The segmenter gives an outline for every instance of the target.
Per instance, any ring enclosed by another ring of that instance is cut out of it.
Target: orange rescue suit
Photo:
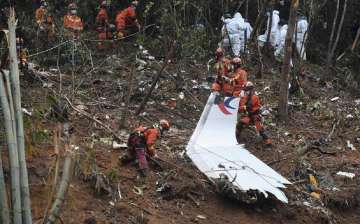
[[[131,6],[129,6],[129,7],[123,10],[118,13],[115,20],[116,24],[116,29],[121,32],[130,27],[134,27],[139,25],[138,24],[136,17],[135,7]]]
[[[71,32],[77,36],[79,36],[79,34],[83,29],[83,23],[80,17],[76,15],[73,15],[69,13],[65,15],[63,20],[64,26],[64,28]]]
[[[97,31],[99,32],[98,38],[100,39],[98,40],[111,40],[113,36],[109,29],[109,19],[108,14],[105,8],[101,8],[96,18]],[[100,49],[104,48],[104,46],[102,42],[99,42],[98,44],[98,48]]]
[[[156,128],[148,128],[141,126],[134,131],[138,131],[144,133],[144,135],[146,142],[146,148],[147,152],[150,156],[154,156],[155,154],[155,145],[156,141],[158,138],[160,134],[158,129]]]
[[[230,68],[231,68],[231,61],[223,57],[224,58],[219,59],[217,63],[215,65],[215,69],[217,73],[217,78],[213,84],[212,87],[212,91],[219,92],[220,92],[225,95],[230,96],[231,96],[233,92],[233,88],[231,84],[230,84],[224,80],[223,81],[223,77],[228,77]]]
[[[233,95],[236,96],[240,96],[240,94],[242,90],[245,86],[247,82],[247,79],[248,73],[244,70],[240,68],[238,68],[235,72],[235,74],[231,82],[234,88],[234,92]]]
[[[241,97],[239,104],[239,111],[238,109],[239,114],[244,114],[244,116],[237,122],[241,122],[244,125],[255,124],[255,127],[258,132],[260,132],[264,129],[261,123],[261,115],[259,114],[261,106],[260,103],[259,97],[256,95],[252,95],[250,99],[249,96],[245,96]]]

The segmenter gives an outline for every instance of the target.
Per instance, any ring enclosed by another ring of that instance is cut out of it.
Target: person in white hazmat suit
[[[279,31],[280,31],[278,23],[280,22],[279,11],[277,10],[273,10],[272,17],[271,29],[270,34],[270,42],[273,47],[276,47],[276,44],[279,37]],[[264,46],[265,43],[267,39],[268,34],[270,27],[270,16],[268,16],[267,25],[265,34],[260,35],[258,38],[258,43],[261,47]]]
[[[281,62],[284,55],[285,41],[287,33],[288,27],[288,25],[287,24],[283,24],[280,29],[280,33],[277,41],[276,48],[274,53],[275,57],[281,59]]]
[[[229,47],[231,45],[233,53],[235,56],[239,56],[240,52],[243,48],[245,39],[244,36],[245,22],[240,13],[235,13],[234,17],[233,18],[229,20],[225,19],[223,28],[222,33],[222,37],[223,35],[224,39],[222,43],[226,46],[228,43]]]
[[[241,52],[244,52],[248,50],[246,49],[250,39],[251,34],[253,30],[252,26],[251,25],[248,21],[245,20],[244,25],[244,32],[243,37],[244,37],[242,45]]]
[[[296,41],[296,45],[297,51],[300,56],[303,60],[306,60],[306,54],[305,45],[308,34],[307,35],[308,27],[308,22],[306,18],[307,17],[302,16],[298,19],[297,23],[296,32],[296,36],[294,36],[294,41]]]
[[[282,22],[279,23],[281,27],[280,26],[279,34],[278,38],[277,43],[274,54],[277,61],[282,62],[284,58],[285,52],[285,45],[286,37],[288,29],[288,25]],[[293,66],[292,59],[290,59],[290,67],[292,68]]]
[[[230,46],[229,36],[228,33],[227,28],[232,19],[231,17],[230,19],[230,15],[225,15],[225,17],[222,17],[223,26],[222,27],[221,32],[221,36],[222,40],[221,41],[218,45],[220,48],[225,49],[229,48]]]

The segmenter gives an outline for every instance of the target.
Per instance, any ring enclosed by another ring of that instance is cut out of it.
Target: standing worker
[[[72,39],[77,39],[79,38],[81,33],[83,30],[83,23],[81,19],[77,14],[77,10],[78,8],[75,2],[68,5],[68,12],[64,17],[63,21],[65,30],[65,36]]]
[[[100,10],[97,15],[96,20],[96,24],[97,28],[96,28],[99,34],[98,35],[100,42],[98,42],[97,49],[101,50],[105,48],[104,43],[104,41],[108,40],[112,40],[112,36],[111,29],[113,25],[109,23],[109,18],[107,10],[107,5],[106,1],[102,1],[100,6]],[[110,46],[113,47],[113,42],[112,43],[111,41]]]
[[[135,131],[131,133],[128,139],[128,154],[122,157],[121,158],[121,162],[126,163],[133,161],[137,159],[138,161],[140,175],[144,177],[147,176],[148,168],[148,164],[146,156],[153,157],[156,155],[155,146],[156,140],[163,135],[163,131],[168,131],[170,128],[170,123],[166,120],[160,120],[158,124],[154,124],[153,126],[149,128],[142,126],[138,127]]]
[[[239,57],[235,57],[232,61],[233,66],[234,74],[233,78],[230,81],[230,83],[233,87],[233,96],[239,97],[247,82],[248,78],[248,74],[241,66],[241,60]]]
[[[240,136],[241,132],[245,126],[251,125],[255,125],[257,131],[263,139],[266,146],[269,147],[272,145],[272,141],[267,135],[261,122],[262,118],[260,114],[260,106],[261,108],[259,97],[255,93],[254,87],[251,82],[247,82],[244,90],[245,94],[241,98],[239,104],[238,115],[238,119],[236,127],[236,136],[238,141],[240,141]]]
[[[46,1],[42,0],[40,4],[40,6],[35,12],[35,17],[36,23],[38,27],[38,31],[40,36],[45,36],[46,41],[53,41],[55,36],[55,26],[53,17],[49,14],[48,8],[48,4]]]
[[[213,92],[217,92],[222,95],[227,96],[232,96],[233,91],[233,87],[225,80],[230,79],[229,74],[231,67],[231,61],[224,56],[224,51],[221,47],[216,50],[216,61],[215,68],[217,75],[215,82],[212,85],[212,90]]]
[[[305,16],[300,16],[298,22],[297,20],[296,34],[296,38],[294,38],[298,54],[302,60],[306,60],[306,55],[305,44],[307,39],[308,25],[309,27],[308,22]]]
[[[116,27],[118,34],[117,33],[118,38],[122,38],[126,36],[139,30],[140,30],[141,27],[137,19],[136,10],[137,4],[138,6],[138,1],[132,1],[131,5],[127,8],[119,12],[116,16],[115,23],[116,21]],[[136,31],[133,30],[137,29],[136,30]]]

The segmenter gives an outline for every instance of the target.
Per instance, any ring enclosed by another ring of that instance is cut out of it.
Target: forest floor
[[[111,144],[112,135],[91,120],[69,108],[70,116],[70,123],[74,130],[71,139],[71,144],[79,147],[79,157],[68,193],[60,217],[63,223],[146,223],[150,224],[187,223],[343,223],[358,223],[360,216],[360,175],[360,100],[334,81],[325,83],[321,79],[322,69],[316,66],[306,64],[306,74],[303,83],[304,95],[291,95],[288,121],[283,123],[277,121],[276,112],[280,75],[276,69],[269,69],[260,80],[254,77],[255,71],[249,70],[249,79],[253,80],[264,107],[271,112],[266,118],[266,128],[273,140],[274,146],[269,150],[264,150],[262,144],[255,138],[247,142],[246,147],[255,155],[293,183],[284,190],[289,199],[289,203],[285,205],[273,198],[252,206],[227,199],[219,195],[204,175],[200,173],[184,155],[186,145],[196,125],[210,92],[206,64],[192,61],[174,61],[167,67],[143,113],[135,117],[134,112],[149,88],[152,78],[160,68],[157,61],[147,60],[142,71],[138,71],[139,63],[135,67],[133,91],[129,107],[129,114],[125,122],[125,128],[120,128],[120,121],[126,108],[126,97],[129,92],[129,76],[133,71],[131,63],[118,56],[125,52],[119,50],[120,54],[93,56],[94,70],[86,66],[75,72],[76,94],[72,96],[68,95],[74,107],[87,112],[117,132],[122,141],[117,143],[126,143],[128,132],[140,123],[149,125],[160,118],[169,119],[174,127],[159,143],[157,151],[161,159],[160,164],[152,164],[151,171],[146,179],[139,178],[134,164],[120,164],[118,158],[126,153],[126,149],[114,149]],[[42,220],[47,203],[52,180],[53,167],[55,162],[53,138],[55,123],[48,118],[50,106],[48,97],[54,91],[58,91],[59,83],[56,69],[44,69],[42,79],[22,76],[24,108],[33,111],[31,116],[26,115],[28,142],[28,163],[34,223]],[[321,199],[315,199],[307,189],[309,169],[318,179]],[[111,188],[107,190],[99,188],[91,177],[94,172],[103,174],[105,185]],[[71,93],[72,86],[67,82],[71,77],[71,73],[67,72],[63,79],[63,92]],[[355,177],[350,179],[335,174],[340,171],[354,173]],[[176,108],[171,105],[172,98],[176,99]],[[353,150],[350,149],[348,143],[353,144]],[[45,135],[40,142],[36,140]],[[325,141],[331,134],[331,140]]]

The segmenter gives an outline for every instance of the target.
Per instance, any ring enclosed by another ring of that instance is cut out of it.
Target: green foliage
[[[106,175],[108,179],[110,182],[114,182],[117,178],[118,177],[117,172],[115,169],[110,169],[112,170],[108,171]]]

